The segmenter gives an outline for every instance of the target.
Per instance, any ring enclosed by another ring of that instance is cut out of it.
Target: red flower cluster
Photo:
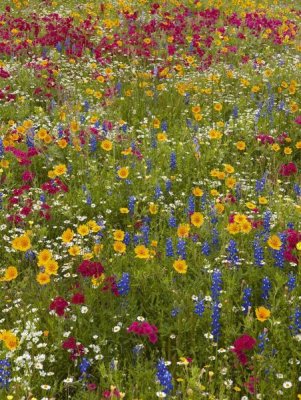
[[[298,171],[296,165],[292,162],[287,163],[289,164],[282,164],[279,170],[279,174],[283,176],[290,176],[296,174]]]
[[[293,253],[296,248],[296,244],[301,241],[301,232],[296,231],[292,229],[289,229],[284,232],[286,235],[286,246],[284,254],[285,258],[288,262],[292,262],[298,264],[298,259]]]
[[[104,270],[104,269],[101,263],[97,262],[93,262],[89,260],[84,260],[79,266],[77,270],[83,277],[93,277],[97,278],[101,276],[103,274]]]
[[[233,344],[233,349],[230,350],[235,353],[238,358],[239,362],[243,365],[247,365],[248,359],[245,353],[245,352],[253,349],[256,344],[256,340],[252,337],[248,335],[245,334],[237,338]]]
[[[65,311],[69,304],[67,300],[66,301],[63,297],[57,296],[51,303],[49,307],[50,310],[54,310],[57,315],[61,317],[65,315]],[[73,295],[71,299],[71,303],[77,305],[83,304],[85,302],[85,298],[83,294],[78,292]]]
[[[156,343],[158,339],[157,332],[158,332],[158,328],[154,325],[152,325],[145,321],[141,323],[136,321],[134,321],[127,330],[128,332],[132,332],[138,335],[143,336],[148,336],[149,341],[152,343]]]
[[[73,337],[71,337],[69,338],[63,342],[62,347],[62,348],[67,350],[71,353],[70,358],[72,360],[74,360],[79,357],[83,355],[84,355],[84,347],[81,343],[77,343],[75,338]]]

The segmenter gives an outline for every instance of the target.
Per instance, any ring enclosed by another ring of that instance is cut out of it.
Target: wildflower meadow
[[[248,400],[301,400],[301,33],[301,0],[0,0],[0,227],[1,233],[0,300],[0,400],[93,400],[116,399],[141,400],[169,399]]]

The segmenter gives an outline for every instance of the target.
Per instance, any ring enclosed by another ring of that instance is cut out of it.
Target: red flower
[[[83,304],[85,302],[85,298],[83,294],[81,293],[76,293],[72,296],[71,301],[71,303],[74,304]]]
[[[235,341],[233,344],[234,348],[230,350],[235,353],[239,361],[242,365],[246,365],[248,361],[248,359],[245,353],[245,352],[253,349],[256,344],[256,340],[252,337],[248,335],[244,334],[237,339]]]
[[[65,312],[65,310],[68,306],[68,302],[63,298],[61,297],[56,297],[51,303],[49,308],[50,310],[54,310],[58,316],[64,316]]]

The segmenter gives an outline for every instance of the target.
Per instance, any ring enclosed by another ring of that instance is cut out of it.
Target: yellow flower
[[[235,214],[234,218],[234,222],[235,222],[239,224],[243,223],[243,222],[247,221],[247,219],[246,215],[242,214]]]
[[[60,175],[62,175],[66,173],[67,169],[66,165],[64,164],[59,164],[54,167],[54,173],[59,176]]]
[[[236,234],[240,232],[240,225],[236,223],[229,223],[226,228],[229,233],[232,234]]]
[[[246,207],[250,209],[251,210],[252,210],[256,209],[256,205],[255,204],[251,202],[247,202],[246,205]]]
[[[54,259],[50,259],[46,264],[45,267],[45,272],[49,275],[57,275],[58,268],[59,268],[58,264]]]
[[[301,251],[301,241],[299,241],[296,245],[297,250]]]
[[[5,336],[4,343],[7,349],[11,351],[15,350],[19,345],[19,340],[16,335],[9,331],[7,331]]]
[[[223,135],[220,131],[213,129],[212,128],[209,132],[209,135],[210,139],[220,139]]]
[[[165,133],[161,132],[162,133],[158,133],[157,136],[157,140],[160,142],[165,142],[167,139],[167,135]]]
[[[70,247],[68,251],[71,256],[76,256],[80,254],[80,250],[81,250],[79,246],[75,245],[71,247]]]
[[[278,150],[279,152],[280,148],[279,144],[275,143],[271,146],[271,147],[273,151],[277,152]]]
[[[282,243],[280,239],[277,235],[273,235],[270,237],[269,238],[267,242],[269,246],[270,247],[275,250],[280,250],[280,249],[282,245]]]
[[[213,190],[210,190],[210,194],[215,197],[219,196],[220,193],[215,189],[211,189]]]
[[[31,248],[31,242],[29,237],[25,234],[26,235],[22,235],[16,238],[12,241],[12,245],[13,249],[23,251],[25,252]]]
[[[123,241],[125,235],[124,231],[120,230],[116,230],[113,235],[115,241]]]
[[[230,174],[234,173],[235,169],[234,171],[234,167],[229,164],[224,164],[224,171]]]
[[[124,214],[128,214],[129,213],[129,209],[124,207],[119,209],[120,213]]]
[[[246,149],[246,145],[244,141],[238,141],[236,144],[236,148],[241,151],[245,150]]]
[[[258,321],[263,322],[269,318],[271,314],[270,310],[266,309],[266,308],[262,306],[258,308],[256,308],[255,312],[257,320],[260,320]]]
[[[6,281],[10,281],[16,279],[18,275],[18,271],[16,267],[12,266],[9,266],[5,271],[3,280]]]
[[[64,139],[59,139],[57,143],[60,148],[64,149],[68,144],[68,142]]]
[[[106,151],[111,151],[113,146],[111,141],[109,140],[103,140],[101,143],[101,148]]]
[[[214,109],[217,111],[221,111],[223,107],[221,103],[217,103],[215,104],[214,105]]]
[[[149,208],[149,212],[154,215],[158,213],[158,205],[154,203],[150,203]]]
[[[118,170],[118,174],[119,178],[124,179],[126,179],[128,177],[129,173],[129,168],[127,167],[123,167]]]
[[[224,212],[225,208],[225,207],[224,205],[220,203],[216,203],[215,206],[215,208],[218,214],[222,214]]]
[[[90,230],[88,226],[89,225],[83,224],[81,225],[79,225],[77,229],[77,231],[81,236],[85,236],[89,234]]]
[[[37,282],[41,285],[45,285],[49,283],[50,282],[50,278],[49,274],[42,272],[40,273],[38,273],[36,278]]]
[[[193,225],[198,228],[202,226],[204,222],[204,218],[202,214],[199,212],[195,212],[190,216],[192,225]]]
[[[187,272],[187,268],[188,268],[186,261],[184,260],[178,259],[180,260],[175,260],[173,264],[173,268],[179,273],[184,274]]]
[[[240,229],[242,233],[244,233],[249,234],[247,233],[251,232],[252,228],[252,224],[247,220],[243,222],[240,225]]]
[[[201,197],[203,195],[203,191],[200,187],[196,186],[198,187],[193,188],[192,192],[194,196],[199,197]]]
[[[38,266],[45,266],[50,259],[52,258],[52,254],[50,250],[46,249],[45,249],[40,252],[39,251],[38,258]]]
[[[284,150],[284,154],[289,155],[292,153],[292,148],[290,147],[285,147]]]
[[[235,186],[237,181],[236,180],[235,178],[231,177],[230,177],[226,179],[225,182],[226,186],[231,189]]]
[[[113,247],[116,252],[121,253],[125,253],[126,249],[126,245],[121,241],[115,241]]]
[[[70,127],[70,128],[73,133],[77,131],[78,131],[79,127],[79,126],[78,122],[74,120],[74,121],[71,122]]]
[[[258,198],[258,200],[259,204],[264,205],[268,203],[268,201],[266,197],[265,197],[262,196]]]
[[[190,229],[190,226],[187,224],[180,224],[177,229],[177,233],[178,237],[182,237],[183,238],[188,237]]]
[[[72,241],[74,236],[74,231],[69,228],[67,228],[63,233],[61,238],[64,243],[68,243]]]
[[[144,259],[148,259],[150,255],[149,252],[149,250],[143,245],[137,245],[134,250],[136,255],[135,257],[137,258]]]

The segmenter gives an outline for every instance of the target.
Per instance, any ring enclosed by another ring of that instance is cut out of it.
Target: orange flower
[[[173,264],[173,268],[179,273],[184,274],[187,272],[187,268],[188,268],[186,261],[184,260],[178,259],[180,260],[175,260]]]
[[[204,222],[204,218],[202,214],[199,212],[194,212],[191,216],[191,222],[193,226],[198,227],[198,228],[202,226]]]
[[[137,245],[134,250],[136,255],[135,257],[137,258],[144,259],[148,259],[150,255],[149,252],[149,250],[143,245]]]
[[[25,252],[31,248],[31,245],[30,238],[25,234],[16,238],[12,241],[12,245],[13,249],[23,251]]]
[[[282,243],[280,239],[277,235],[272,235],[268,240],[267,242],[270,247],[275,250],[280,250],[280,249],[282,245]]]
[[[128,177],[129,173],[129,168],[127,167],[123,167],[118,170],[118,174],[119,178],[124,179],[126,179]]]
[[[121,241],[115,241],[113,246],[114,250],[118,253],[125,253],[126,251],[126,245]]]
[[[16,279],[18,275],[18,271],[16,267],[12,266],[10,266],[5,270],[4,277],[3,281],[10,281]]]
[[[266,308],[262,306],[257,308],[256,309],[255,311],[257,320],[260,320],[258,321],[263,322],[269,318],[271,314],[270,310],[266,309]]]
[[[178,237],[182,237],[183,238],[188,237],[190,229],[190,226],[187,224],[181,224],[178,226],[177,233]]]
[[[113,146],[111,141],[106,139],[107,140],[103,140],[101,143],[101,148],[106,151],[111,151]]]
[[[37,282],[41,285],[45,285],[49,283],[50,282],[50,278],[49,274],[42,272],[40,273],[38,273],[36,278]]]
[[[61,238],[64,243],[68,243],[72,241],[74,236],[74,231],[69,228],[67,228],[63,233]]]

